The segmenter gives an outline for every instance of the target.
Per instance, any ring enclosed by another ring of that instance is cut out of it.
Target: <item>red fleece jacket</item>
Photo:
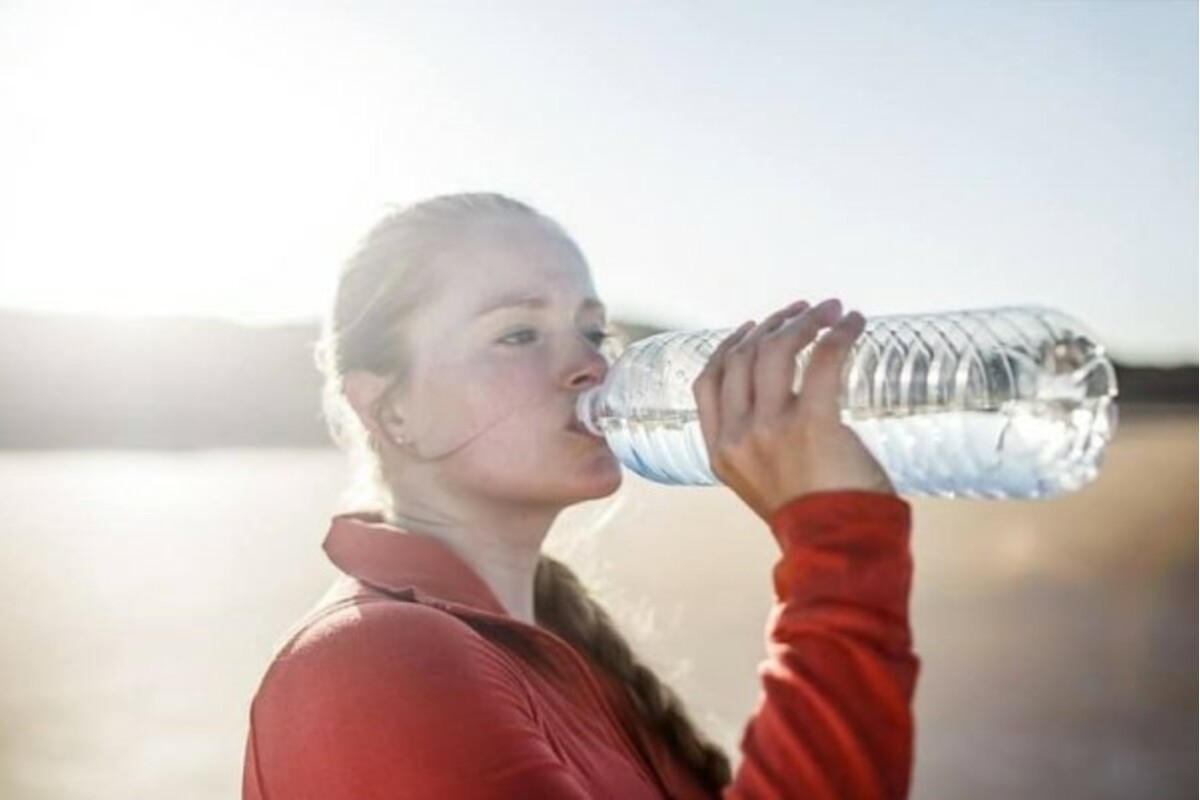
[[[517,798],[653,800],[711,798],[658,738],[641,724],[623,687],[557,635],[511,618],[478,574],[439,541],[391,527],[373,514],[336,515],[323,547],[343,575],[277,650],[252,701],[244,765],[243,800],[407,800],[513,800]],[[772,573],[776,602],[767,621],[767,656],[758,669],[763,691],[741,738],[742,761],[720,798],[898,798],[908,793],[913,757],[912,701],[920,662],[912,650],[907,610],[912,574],[909,504],[895,495],[839,490],[801,496],[780,509],[768,524],[783,552]]]

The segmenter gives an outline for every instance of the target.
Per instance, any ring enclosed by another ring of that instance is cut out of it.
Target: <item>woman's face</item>
[[[605,309],[596,296],[587,266],[571,247],[528,222],[508,222],[472,235],[429,265],[435,290],[408,327],[411,368],[396,401],[407,434],[444,486],[493,500],[559,507],[613,493],[622,479],[618,463],[603,439],[572,429],[576,397],[584,390],[605,380],[607,361],[598,349],[606,327]]]

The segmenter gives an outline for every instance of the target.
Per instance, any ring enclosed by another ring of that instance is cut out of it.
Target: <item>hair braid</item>
[[[715,797],[731,779],[730,760],[721,749],[703,736],[691,720],[683,702],[669,686],[661,681],[649,667],[640,661],[605,609],[590,593],[574,572],[563,562],[544,554],[539,561],[535,581],[535,612],[538,622],[589,656],[593,662],[607,671],[625,688],[637,712],[691,770]]]

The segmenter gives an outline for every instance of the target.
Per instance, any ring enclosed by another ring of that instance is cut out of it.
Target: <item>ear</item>
[[[350,370],[343,377],[343,391],[349,403],[364,426],[377,441],[388,440],[398,443],[404,440],[402,416],[391,397],[385,397],[385,393],[394,379],[366,370]]]

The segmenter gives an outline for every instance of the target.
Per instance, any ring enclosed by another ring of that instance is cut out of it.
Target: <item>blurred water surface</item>
[[[1,452],[0,594],[5,624],[0,640],[0,797],[10,799],[171,797],[182,800],[237,797],[249,699],[278,637],[320,594],[334,575],[319,548],[343,485],[343,464],[335,450],[290,450]],[[1059,798],[1194,797],[1197,784],[1197,427],[1191,410],[1185,415],[1124,417],[1099,480],[1082,492],[1049,502],[915,500],[913,624],[923,668],[917,696],[918,752],[914,798]],[[562,516],[546,547],[571,561],[615,612],[640,650],[688,700],[696,715],[737,761],[740,732],[756,702],[775,546],[764,526],[725,489],[656,486],[629,474],[618,496],[572,508]]]

